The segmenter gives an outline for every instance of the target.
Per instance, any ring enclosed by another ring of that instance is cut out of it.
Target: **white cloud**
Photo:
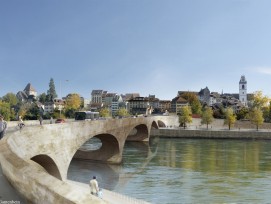
[[[252,70],[258,73],[271,75],[271,67],[254,67],[256,68],[252,68]]]

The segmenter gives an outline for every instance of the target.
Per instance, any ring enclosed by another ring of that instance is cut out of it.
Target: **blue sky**
[[[0,97],[9,92],[16,93],[24,88],[30,82],[40,94],[48,91],[50,78],[54,79],[58,95],[64,96],[69,93],[79,93],[82,97],[90,98],[90,94],[93,89],[101,89],[121,94],[136,92],[144,96],[154,94],[161,99],[173,99],[179,90],[186,91],[199,91],[207,86],[212,91],[231,93],[238,93],[238,85],[241,75],[245,75],[248,82],[248,93],[260,90],[266,95],[271,96],[271,75],[271,1],[257,0],[79,0],[0,0]]]

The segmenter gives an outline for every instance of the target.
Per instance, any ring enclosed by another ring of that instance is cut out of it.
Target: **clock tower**
[[[244,75],[242,75],[240,80],[239,83],[239,99],[240,101],[243,105],[247,106],[247,83],[246,79]]]

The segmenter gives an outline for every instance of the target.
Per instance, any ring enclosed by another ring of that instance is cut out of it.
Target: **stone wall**
[[[181,129],[155,129],[151,131],[151,136],[157,136],[169,138],[204,138],[223,139],[271,139],[271,130],[264,131],[248,130],[201,130]]]

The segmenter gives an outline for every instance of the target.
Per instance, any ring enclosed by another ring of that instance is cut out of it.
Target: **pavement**
[[[137,199],[127,196],[111,191],[105,190],[107,189],[102,189],[102,199],[109,204],[151,204],[147,202],[142,200]],[[86,184],[74,181],[68,180],[68,184],[69,183],[73,185],[77,185],[79,190],[80,187],[80,191],[84,191],[85,192],[90,193],[90,188],[88,184]]]

